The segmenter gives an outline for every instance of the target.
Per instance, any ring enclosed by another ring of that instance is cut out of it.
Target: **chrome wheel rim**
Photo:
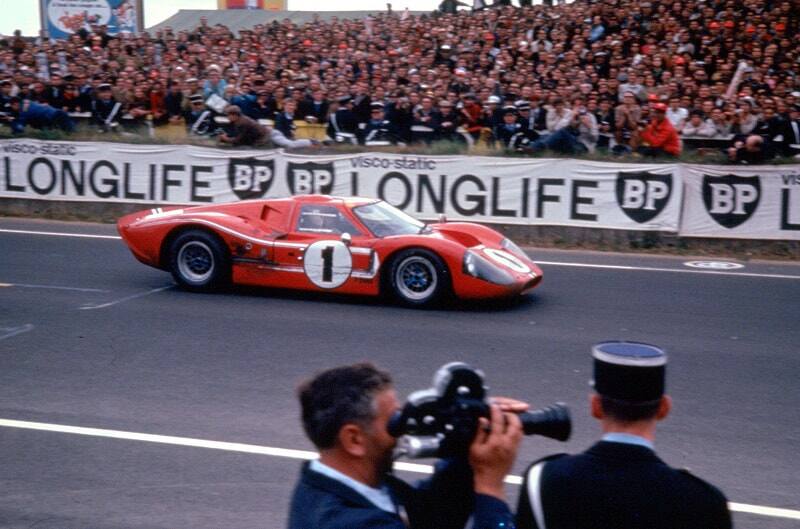
[[[183,245],[179,251],[177,259],[178,269],[182,277],[187,281],[193,283],[202,283],[208,280],[212,276],[214,269],[214,258],[213,253],[209,246],[200,241],[192,241]]]
[[[395,273],[395,283],[399,292],[407,299],[417,301],[423,300],[430,296],[435,290],[438,282],[438,275],[434,266],[428,259],[418,256],[412,256],[403,260],[398,266]]]

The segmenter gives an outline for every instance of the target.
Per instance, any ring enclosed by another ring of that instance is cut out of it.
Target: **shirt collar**
[[[394,502],[386,487],[374,488],[357,481],[346,475],[316,459],[310,461],[309,466],[311,470],[324,475],[341,483],[351,488],[363,496],[380,509],[392,513],[397,512]]]
[[[643,437],[636,435],[625,433],[612,432],[602,435],[602,441],[621,443],[641,446],[654,451],[654,446],[651,441]]]

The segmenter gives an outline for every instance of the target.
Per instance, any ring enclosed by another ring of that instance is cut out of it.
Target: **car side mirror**
[[[346,232],[345,232],[341,234],[340,239],[345,245],[350,246],[352,242],[352,237],[350,233]]]

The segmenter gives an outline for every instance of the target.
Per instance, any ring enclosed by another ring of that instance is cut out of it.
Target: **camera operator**
[[[513,519],[504,500],[503,481],[513,462],[522,433],[521,421],[514,413],[504,413],[498,405],[492,405],[490,421],[482,417],[476,436],[469,449],[468,460],[450,459],[439,461],[432,477],[414,487],[391,475],[393,451],[397,440],[387,432],[388,422],[399,406],[390,375],[367,363],[328,369],[302,385],[298,390],[305,432],[320,452],[319,459],[304,464],[291,502],[288,529],[355,529],[378,528],[390,529],[419,528],[454,529],[463,527],[471,513],[475,529],[513,527]],[[514,401],[504,402],[503,409],[516,412],[525,410],[527,405]]]
[[[671,398],[664,393],[667,357],[661,349],[647,344],[628,342],[604,342],[593,347],[594,393],[590,398],[591,415],[600,421],[603,439],[581,454],[551,456],[535,463],[526,471],[517,514],[517,528],[578,529],[726,529],[732,526],[726,498],[718,489],[685,471],[671,468],[658,458],[653,447],[657,423],[667,417],[671,408]]]
[[[584,105],[584,99],[580,96],[576,96],[573,100],[573,108],[564,112],[567,117],[566,125],[558,128],[552,133],[532,143],[530,147],[534,150],[549,149],[559,153],[568,154],[582,154],[588,152],[594,152],[599,136],[599,130],[595,116]]]

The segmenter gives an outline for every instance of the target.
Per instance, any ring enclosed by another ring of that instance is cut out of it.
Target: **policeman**
[[[122,115],[122,104],[114,99],[111,85],[107,83],[103,83],[97,86],[97,96],[92,102],[92,121],[99,126],[102,131],[106,132],[117,126],[118,122]]]
[[[358,129],[357,121],[353,109],[353,98],[349,95],[341,96],[337,101],[337,109],[329,114],[327,130],[327,136],[338,143],[356,143],[356,136]]]
[[[371,110],[371,116],[364,130],[364,144],[368,146],[382,146],[397,143],[397,136],[391,122],[385,119],[385,113],[384,104],[380,102],[373,102],[370,104]]]
[[[202,94],[196,94],[189,97],[191,108],[184,113],[184,117],[188,134],[201,136],[210,134],[215,128],[213,117],[213,112],[205,107],[204,99]]]
[[[518,528],[624,529],[726,529],[732,526],[725,496],[716,488],[684,470],[673,469],[658,458],[653,448],[657,423],[669,414],[672,399],[664,393],[667,357],[660,348],[647,344],[630,342],[603,342],[593,348],[595,394],[591,395],[591,413],[601,424],[604,434],[601,440],[582,454],[552,456],[531,465],[526,473],[518,509]]]
[[[527,138],[524,131],[518,121],[518,113],[516,107],[509,105],[503,108],[503,122],[497,125],[494,129],[494,138],[502,147],[511,150],[520,150],[523,146],[527,144]]]

